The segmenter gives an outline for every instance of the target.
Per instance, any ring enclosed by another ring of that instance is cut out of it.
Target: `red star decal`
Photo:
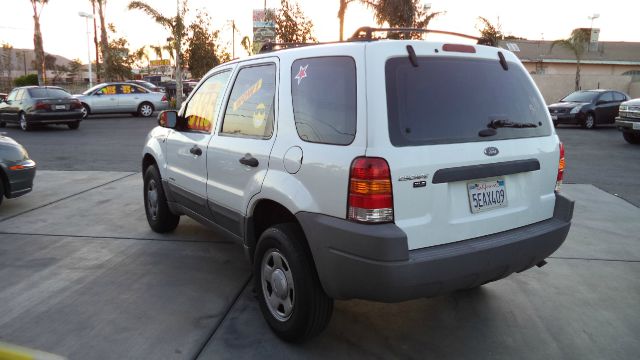
[[[299,85],[302,79],[307,77],[307,75],[306,71],[309,65],[305,65],[307,66],[300,66],[300,69],[298,73],[295,77],[298,81],[298,85]]]

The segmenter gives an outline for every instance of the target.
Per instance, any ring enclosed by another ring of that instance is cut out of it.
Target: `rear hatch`
[[[470,239],[527,225],[552,217],[555,200],[554,192],[559,158],[558,139],[553,130],[546,105],[530,77],[514,55],[502,49],[474,45],[467,48],[449,47],[442,44],[416,41],[384,41],[367,45],[368,156],[385,158],[391,170],[395,223],[407,233],[410,249],[419,248]],[[407,44],[415,51],[416,57],[411,61]],[[504,60],[501,64],[498,52],[502,52]],[[448,47],[459,51],[445,51]]]

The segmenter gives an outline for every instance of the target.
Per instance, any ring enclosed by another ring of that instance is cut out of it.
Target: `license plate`
[[[66,108],[66,106],[64,105],[55,105],[55,109],[58,110],[65,110]]]
[[[467,184],[471,213],[476,213],[503,207],[507,206],[507,200],[505,184],[505,179],[495,179],[497,180],[471,182]]]
[[[633,130],[640,130],[640,122],[634,122],[632,126]]]
[[[557,120],[558,119],[557,115],[551,115],[552,120]]]

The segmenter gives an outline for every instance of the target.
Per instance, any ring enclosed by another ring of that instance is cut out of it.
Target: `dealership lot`
[[[562,191],[576,201],[573,226],[565,243],[542,270],[536,268],[475,290],[397,304],[384,304],[361,301],[338,301],[329,329],[318,338],[299,347],[277,340],[267,327],[252,296],[250,270],[239,245],[185,217],[175,233],[168,235],[155,234],[147,226],[142,203],[142,180],[139,171],[141,147],[146,133],[155,123],[150,118],[91,118],[76,131],[53,127],[23,134],[13,127],[5,130],[28,149],[40,167],[33,192],[25,197],[4,202],[0,209],[0,340],[79,359],[160,358],[166,359],[263,358],[470,358],[635,359],[640,351],[640,224],[640,191],[636,189],[640,172],[640,148],[628,145],[613,127],[589,131],[568,127],[558,129],[567,149],[567,182]]]

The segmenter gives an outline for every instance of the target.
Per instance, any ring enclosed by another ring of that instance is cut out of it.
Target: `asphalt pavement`
[[[336,302],[334,315],[325,333],[302,346],[283,343],[270,332],[253,297],[250,269],[238,244],[184,216],[175,233],[163,235],[152,232],[146,223],[142,199],[142,180],[139,171],[140,152],[146,131],[155,125],[153,119],[127,118],[99,118],[86,121],[77,132],[55,127],[23,133],[13,127],[5,131],[25,145],[40,167],[33,192],[21,198],[5,200],[0,209],[0,341],[58,354],[71,359],[122,359],[319,358],[560,359],[636,359],[640,351],[640,209],[632,203],[639,193],[629,183],[640,174],[636,165],[611,159],[616,156],[637,164],[638,148],[626,144],[614,129],[587,130],[560,127],[559,133],[567,148],[567,182],[561,190],[576,202],[573,224],[565,244],[548,259],[548,264],[471,291],[462,291],[431,299],[419,299],[393,305],[356,300]],[[585,160],[582,155],[592,144],[599,144]],[[603,190],[619,191],[624,200]]]

